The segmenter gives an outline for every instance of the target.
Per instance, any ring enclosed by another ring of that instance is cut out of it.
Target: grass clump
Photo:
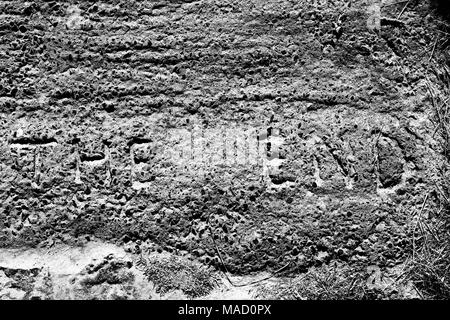
[[[443,157],[432,193],[436,201],[436,209],[430,213],[428,218],[424,218],[421,210],[416,222],[413,243],[413,251],[409,276],[421,293],[424,299],[450,299],[450,174],[450,107],[449,102],[450,98],[450,68],[445,63],[433,69],[440,86],[439,90],[434,90],[428,82],[428,87],[433,109],[433,121],[435,125],[435,138],[439,141],[440,151]]]
[[[385,285],[382,280],[379,284],[378,279],[374,278],[376,285],[370,284],[372,278],[368,271],[363,269],[358,270],[353,267],[335,262],[328,265],[323,265],[319,267],[314,267],[310,269],[304,274],[284,282],[280,282],[273,285],[263,285],[258,288],[258,297],[263,299],[290,300],[364,300],[375,299],[398,298],[398,295],[394,285]]]
[[[152,255],[147,258],[141,256],[137,263],[138,267],[143,271],[146,278],[154,284],[158,293],[163,295],[171,291],[180,290],[186,295],[191,298],[201,297],[210,293],[215,287],[218,280],[213,272],[208,268],[199,263],[191,261],[172,255],[166,256],[156,255]]]

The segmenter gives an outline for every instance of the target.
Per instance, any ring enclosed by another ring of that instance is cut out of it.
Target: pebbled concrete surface
[[[119,245],[131,253],[166,252],[190,258],[237,275],[283,270],[289,276],[336,260],[354,267],[373,265],[388,269],[404,262],[410,251],[410,221],[423,204],[439,160],[429,115],[426,79],[434,76],[429,70],[430,53],[439,27],[425,2],[403,12],[400,23],[395,19],[404,6],[380,1],[371,12],[372,1],[120,1],[0,1],[0,244],[1,248],[47,247],[57,243],[82,246],[95,238]]]

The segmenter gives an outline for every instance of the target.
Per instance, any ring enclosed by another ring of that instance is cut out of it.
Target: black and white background
[[[450,22],[447,1],[409,0],[188,0],[20,1],[0,1],[0,300],[107,300],[111,299],[144,300],[375,300],[446,299],[450,298],[449,149]]]

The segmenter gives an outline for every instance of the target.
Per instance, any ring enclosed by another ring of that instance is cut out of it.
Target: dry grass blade
[[[409,5],[411,0],[408,0],[403,8],[397,17],[397,19],[401,19],[400,18],[406,10],[408,6]]]

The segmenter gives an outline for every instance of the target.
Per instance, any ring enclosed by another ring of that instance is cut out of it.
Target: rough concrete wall
[[[434,157],[431,125],[427,117],[426,78],[432,36],[426,26],[431,23],[423,5],[405,12],[398,23],[388,2],[363,1],[215,1],[87,1],[0,1],[0,40],[0,246],[50,245],[55,242],[82,243],[93,237],[124,244],[135,253],[145,249],[197,256],[201,262],[220,267],[222,258],[229,271],[236,273],[276,269],[301,270],[335,259],[358,265],[393,266],[403,261],[409,250],[408,228],[412,213],[422,205],[426,187],[432,175]]]

